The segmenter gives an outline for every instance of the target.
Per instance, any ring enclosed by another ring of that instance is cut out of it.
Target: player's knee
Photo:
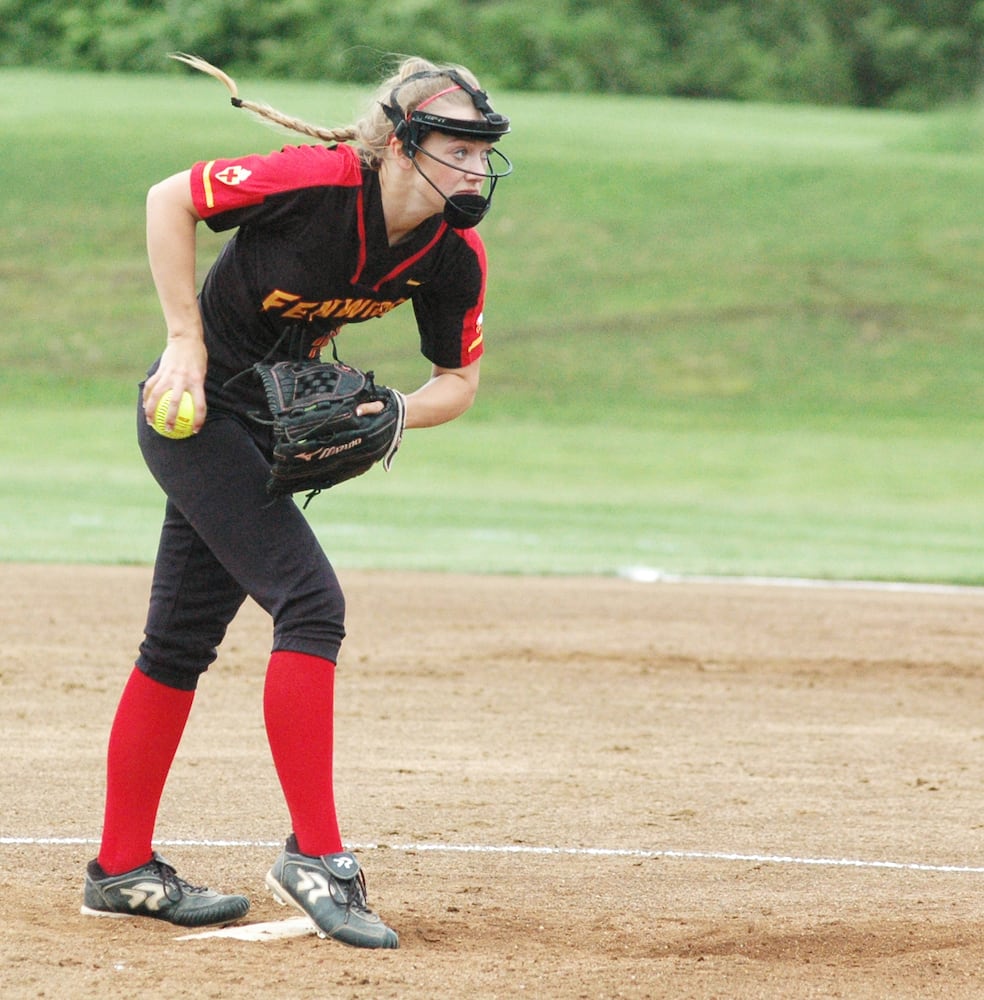
[[[146,651],[143,646],[136,662],[136,667],[153,680],[168,687],[186,691],[194,691],[197,687],[200,678],[215,657],[208,660],[169,656],[158,651]]]
[[[205,628],[200,622],[196,627],[172,628],[159,632],[150,626],[140,646],[137,666],[148,676],[162,684],[184,690],[194,690],[200,677],[216,659],[219,646],[226,632],[226,626],[221,623],[214,623]]]
[[[343,593],[335,580],[331,578],[316,586],[296,588],[274,615],[274,648],[290,649],[335,660],[345,635],[345,601]]]

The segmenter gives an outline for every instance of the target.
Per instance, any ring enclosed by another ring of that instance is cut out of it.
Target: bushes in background
[[[102,71],[163,71],[168,50],[194,51],[232,70],[276,77],[376,82],[390,53],[411,51],[437,60],[470,64],[489,85],[520,90],[602,92],[922,109],[975,96],[984,78],[984,0],[712,0],[540,0],[533,8],[527,0],[95,0],[0,0],[0,65],[30,65]]]

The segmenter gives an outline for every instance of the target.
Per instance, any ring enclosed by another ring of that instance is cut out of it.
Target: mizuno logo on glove
[[[305,461],[317,461],[326,459],[338,454],[359,446],[362,442],[362,438],[356,438],[342,445],[334,446],[324,446],[313,451],[309,452],[298,452],[293,456],[297,459]]]

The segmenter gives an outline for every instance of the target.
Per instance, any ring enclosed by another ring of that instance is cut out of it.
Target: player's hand
[[[384,401],[379,400],[371,402],[363,403],[357,406],[355,412],[355,416],[360,416],[374,414],[382,412],[385,406]]]
[[[195,416],[193,428],[194,434],[200,430],[205,420],[206,410],[204,383],[207,364],[207,352],[203,342],[199,337],[184,339],[171,339],[163,353],[157,370],[146,381],[143,394],[143,404],[145,417],[149,425],[153,426],[156,409],[161,396],[170,388],[174,399],[179,399],[186,390],[193,398]],[[171,419],[176,415],[176,407],[172,407]]]

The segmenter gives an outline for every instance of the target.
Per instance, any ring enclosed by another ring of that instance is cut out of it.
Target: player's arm
[[[465,367],[454,369],[433,365],[430,379],[416,391],[406,395],[406,428],[421,428],[434,426],[448,422],[461,415],[472,405],[478,389],[480,359]],[[382,403],[367,403],[358,408],[357,413],[371,413],[382,409]]]
[[[480,359],[463,368],[451,369],[433,365],[431,377],[423,386],[406,396],[407,406],[406,428],[420,428],[434,426],[453,420],[470,408],[476,396],[479,382]]]
[[[166,324],[167,343],[157,370],[146,382],[143,399],[147,421],[152,421],[160,397],[170,387],[176,400],[185,391],[191,392],[195,406],[195,430],[200,429],[205,417],[204,383],[207,361],[202,322],[197,301],[196,262],[196,227],[201,218],[194,205],[191,193],[189,170],[168,178],[153,186],[147,195],[147,243],[149,263]],[[177,408],[172,407],[172,420]]]

